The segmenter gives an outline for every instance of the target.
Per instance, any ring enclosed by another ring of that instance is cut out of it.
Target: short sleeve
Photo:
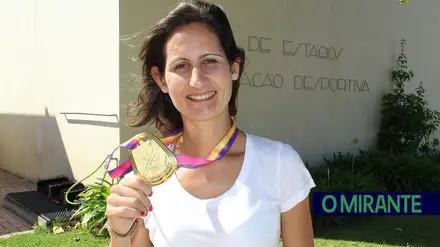
[[[309,194],[311,189],[316,186],[312,177],[309,171],[305,166],[299,154],[288,144],[281,143],[281,147],[277,163],[278,171],[278,176],[280,203],[280,211],[285,212],[289,210],[305,199]]]

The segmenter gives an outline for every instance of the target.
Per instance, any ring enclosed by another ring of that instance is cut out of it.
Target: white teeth
[[[191,96],[191,95],[187,97],[193,100],[203,100],[209,98],[210,98],[216,93],[214,92],[210,92],[212,93],[208,93],[203,95]]]

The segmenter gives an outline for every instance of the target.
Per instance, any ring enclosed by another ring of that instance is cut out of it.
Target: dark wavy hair
[[[182,118],[180,112],[176,109],[171,100],[169,95],[162,92],[150,73],[153,66],[157,66],[161,75],[164,76],[165,64],[165,44],[175,30],[181,26],[196,23],[205,24],[218,38],[225,54],[231,65],[236,59],[240,59],[239,74],[238,79],[232,82],[232,94],[229,103],[229,115],[234,118],[237,113],[237,96],[241,77],[244,66],[245,56],[245,51],[237,46],[228,18],[221,8],[215,5],[201,1],[181,2],[155,25],[151,28],[148,36],[142,45],[139,55],[142,65],[142,86],[136,100],[128,104],[127,109],[127,120],[126,122],[129,127],[138,127],[154,125],[162,135],[166,135],[174,131],[183,127]]]

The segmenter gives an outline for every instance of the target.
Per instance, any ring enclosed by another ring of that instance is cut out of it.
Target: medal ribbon
[[[205,159],[196,157],[188,156],[180,154],[175,154],[177,161],[179,167],[192,169],[197,168],[209,164],[222,158],[228,152],[235,140],[238,134],[238,128],[237,128],[234,120],[232,120],[232,124],[230,129],[222,139]],[[113,158],[113,155],[116,150],[120,148],[126,148],[132,150],[142,143],[142,138],[146,135],[141,133],[141,134],[136,135],[127,141],[118,146],[111,154],[107,156],[106,160],[104,162],[105,168],[110,176],[113,178],[118,178],[132,171],[132,165],[130,160],[126,160],[115,168],[111,170],[108,169],[110,163]],[[168,147],[179,139],[183,133],[183,128],[161,139],[161,140],[164,145]]]

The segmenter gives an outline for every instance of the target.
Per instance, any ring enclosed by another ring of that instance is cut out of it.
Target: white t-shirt
[[[222,195],[213,199],[200,200],[191,195],[183,188],[175,175],[166,182],[158,186],[153,187],[153,195],[150,199],[154,209],[145,218],[145,226],[150,232],[150,238],[155,247],[278,247],[280,238],[280,214],[292,208],[306,197],[315,184],[309,172],[298,154],[290,145],[256,136],[247,134],[244,162],[237,180],[233,187]]]

